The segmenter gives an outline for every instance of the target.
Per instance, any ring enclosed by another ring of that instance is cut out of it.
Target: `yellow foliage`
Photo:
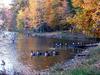
[[[59,18],[58,20],[59,15],[64,15],[66,7],[66,2],[65,4],[66,0],[62,1],[58,0],[28,0],[29,4],[27,8],[26,6],[22,11],[22,8],[19,12],[18,17],[20,19],[24,19],[25,20],[27,18],[31,20],[29,20],[30,24],[29,27],[34,27],[34,28],[38,25],[42,23],[40,22],[47,22],[49,26],[50,24],[51,26],[54,25],[58,25],[60,22]],[[63,16],[62,18],[64,18]]]
[[[71,24],[72,24],[76,25],[77,29],[81,30],[82,31],[86,34],[91,35],[89,34],[94,34],[95,36],[100,37],[100,28],[97,27],[100,26],[100,0],[72,0],[73,4],[73,5],[76,9],[78,7],[79,8],[83,8],[79,10],[83,10],[80,12],[76,12],[76,15],[72,18],[68,18],[67,21],[68,22]]]
[[[92,19],[96,22],[100,22],[100,7],[97,7],[96,11],[92,14]]]
[[[73,4],[74,7],[78,7],[82,8],[86,10],[91,10],[96,8],[96,7],[100,2],[100,0],[72,0]]]
[[[20,19],[24,19],[25,15],[23,11],[21,9],[18,13],[18,14],[17,18]]]

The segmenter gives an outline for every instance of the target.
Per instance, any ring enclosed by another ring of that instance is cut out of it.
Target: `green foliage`
[[[83,68],[77,68],[73,70],[72,69],[72,73],[71,71],[72,75],[88,75],[89,73],[89,69],[85,68],[87,69]]]
[[[71,71],[71,75],[100,75],[100,71],[96,71],[93,69],[92,71],[91,69],[87,67],[82,67],[84,68],[81,67],[79,68],[77,68]]]
[[[95,69],[91,69],[90,67],[82,66],[84,67],[79,67],[72,70],[59,71],[52,72],[54,71],[50,72],[50,75],[100,75],[100,71]]]
[[[23,30],[24,26],[24,21],[21,19],[20,18],[17,24],[18,31],[19,30]]]

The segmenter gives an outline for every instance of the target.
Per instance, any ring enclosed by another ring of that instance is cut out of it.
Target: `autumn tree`
[[[91,34],[96,36],[99,37],[100,37],[100,28],[97,27],[100,26],[100,1],[98,0],[72,0],[73,4],[74,7],[76,11],[76,15],[73,17],[71,17],[67,18],[67,23],[68,21],[71,25],[72,24],[76,25],[76,27],[78,30],[83,32],[84,34],[91,35]]]
[[[66,10],[66,0],[41,0],[43,1],[39,0],[28,0],[28,2],[27,2],[24,0],[21,0],[16,3],[19,4],[20,10],[19,9],[17,19],[18,27],[20,27],[20,20],[23,20],[24,21],[24,25],[26,20],[28,17],[29,22],[28,20],[28,27],[32,28],[32,27],[36,28],[39,24],[40,26],[42,22],[46,22],[48,25],[49,26],[53,28],[60,26],[61,24],[65,22],[64,19],[65,21],[66,12],[65,14]],[[26,4],[27,3],[27,7],[26,5],[25,7]]]

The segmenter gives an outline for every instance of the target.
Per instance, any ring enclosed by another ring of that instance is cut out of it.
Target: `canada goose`
[[[46,51],[44,54],[44,56],[49,56],[49,53]]]
[[[52,51],[52,56],[54,56],[58,55],[58,52],[56,51]]]
[[[54,56],[60,54],[58,52],[53,50],[53,51],[40,52],[36,51],[38,52],[35,52],[31,51],[31,56]]]
[[[37,51],[38,52],[35,52],[31,51],[31,56],[39,56],[44,55],[42,53]]]

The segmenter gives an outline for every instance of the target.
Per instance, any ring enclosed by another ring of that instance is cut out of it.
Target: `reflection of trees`
[[[7,20],[4,9],[2,8],[1,7],[0,16],[0,20],[1,20],[0,24],[0,28],[3,30],[7,28],[7,23],[6,25],[7,21]]]

